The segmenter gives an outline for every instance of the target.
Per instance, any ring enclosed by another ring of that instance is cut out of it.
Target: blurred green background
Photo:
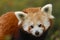
[[[53,4],[53,14],[55,17],[54,21],[55,19],[54,26],[50,31],[49,29],[49,33],[47,35],[45,40],[60,40],[60,0],[0,0],[0,15],[1,15],[9,11],[19,11],[29,7],[40,7],[41,5],[41,7],[45,5],[50,3]]]

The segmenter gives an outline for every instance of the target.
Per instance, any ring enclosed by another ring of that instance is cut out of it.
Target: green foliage
[[[55,17],[54,21],[55,20],[54,26],[51,31],[50,29],[49,32],[46,38],[46,40],[60,40],[60,0],[0,0],[0,15],[1,15],[9,11],[19,11],[25,9],[23,8],[34,7],[39,7],[49,3],[52,3],[53,5],[53,14]]]

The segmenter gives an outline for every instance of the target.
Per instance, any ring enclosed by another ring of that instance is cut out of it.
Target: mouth
[[[40,37],[43,33],[40,34],[40,33],[35,34],[37,33],[33,34],[32,35],[36,37]]]
[[[38,37],[42,36],[40,34],[38,35],[32,34],[32,36]]]
[[[38,34],[40,35],[34,35],[35,37],[39,37],[43,34]]]
[[[35,35],[35,37],[40,37],[40,35]]]

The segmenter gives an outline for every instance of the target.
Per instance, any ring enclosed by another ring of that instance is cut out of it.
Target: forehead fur
[[[45,16],[46,14],[42,12],[41,12],[41,7],[32,7],[32,8],[27,8],[22,11],[28,14],[31,15],[31,16],[35,14],[36,15],[40,14],[40,15],[44,15]],[[36,13],[36,14],[35,13]]]
[[[35,27],[33,29],[37,27],[38,27],[38,26],[39,24],[44,25],[42,27],[45,32],[52,24],[52,21],[49,19],[48,14],[41,11],[41,7],[37,7],[35,8],[28,8],[23,10],[23,13],[24,11],[27,15],[27,16],[24,22],[23,23],[23,29],[28,32],[29,32],[31,30],[30,27],[32,25]],[[40,28],[38,28],[38,29],[39,29]],[[35,31],[35,30],[34,29],[34,31]],[[28,31],[28,30],[29,30],[29,31]]]
[[[35,7],[37,8],[31,7],[32,8],[27,8],[22,11],[28,13],[33,13],[37,12],[41,10],[41,7]]]
[[[27,18],[31,21],[35,23],[37,23],[37,21],[40,21],[42,24],[45,18],[46,20],[48,18],[46,13],[42,13],[41,11],[41,7],[36,7],[38,8],[29,8],[22,10],[28,14],[28,17]]]

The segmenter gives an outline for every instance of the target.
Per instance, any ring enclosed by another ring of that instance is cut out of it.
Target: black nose
[[[37,31],[36,30],[35,35],[39,35],[39,32]]]

